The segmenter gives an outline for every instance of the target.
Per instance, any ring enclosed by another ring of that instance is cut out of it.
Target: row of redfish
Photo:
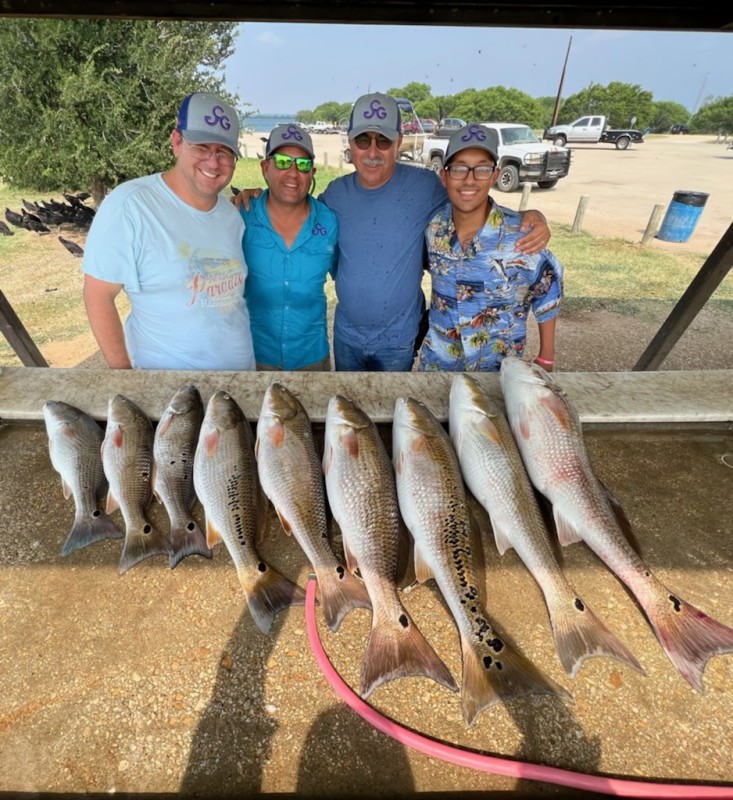
[[[399,398],[394,411],[392,465],[376,426],[355,403],[337,395],[329,401],[321,464],[305,408],[285,387],[273,383],[265,393],[254,444],[251,429],[235,401],[224,391],[215,392],[198,424],[188,405],[199,396],[194,387],[183,387],[174,398],[154,434],[147,420],[153,458],[136,456],[132,462],[143,481],[153,468],[152,486],[171,516],[171,538],[160,544],[173,563],[193,551],[207,556],[216,540],[225,540],[257,626],[267,633],[277,612],[304,599],[302,591],[263,561],[255,550],[256,532],[265,515],[267,495],[285,531],[294,535],[315,569],[326,624],[335,631],[352,607],[372,608],[372,624],[361,671],[361,694],[365,697],[386,680],[421,674],[457,690],[450,672],[419,631],[402,604],[397,587],[400,543],[406,526],[412,535],[417,582],[434,578],[459,629],[463,660],[462,703],[467,725],[491,704],[528,694],[570,695],[506,642],[493,627],[483,604],[483,583],[476,574],[474,530],[465,486],[488,511],[500,553],[513,546],[543,590],[560,659],[568,675],[575,676],[584,658],[606,655],[644,672],[634,657],[592,612],[562,575],[531,484],[551,502],[561,544],[583,539],[632,590],[673,664],[701,692],[703,667],[714,654],[733,651],[733,631],[690,606],[659,583],[627,543],[604,489],[593,475],[576,413],[552,378],[535,365],[513,358],[502,361],[501,382],[509,423],[472,377],[455,375],[450,396],[450,437],[425,405],[412,398]],[[50,402],[44,407],[53,463],[77,502],[77,516],[64,553],[97,539],[123,535],[92,501],[94,478],[85,476],[86,499],[68,482],[69,466],[62,467],[61,448],[51,423],[65,404]],[[137,408],[119,395],[110,401],[108,426],[100,452],[112,495],[123,493],[108,451],[125,441],[117,417]],[[143,517],[124,512],[127,531],[120,572],[152,553],[153,534]],[[335,557],[329,544],[326,499],[343,535],[346,568]],[[207,542],[189,515],[196,492],[205,510]],[[185,487],[164,489],[163,472],[186,473]]]

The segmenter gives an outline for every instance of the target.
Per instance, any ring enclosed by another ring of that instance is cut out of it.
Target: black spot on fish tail
[[[266,572],[267,570],[267,565],[263,562],[259,562],[257,566],[258,571],[262,573]]]
[[[668,598],[673,606],[675,611],[679,613],[682,605],[680,599],[675,596],[670,594]]]
[[[187,556],[198,555],[208,559],[212,559],[212,551],[207,545],[205,536],[194,520],[190,519],[186,524],[178,527],[171,527],[171,536],[172,552],[168,559],[171,570]]]
[[[120,576],[140,562],[154,555],[166,555],[170,556],[173,551],[172,545],[164,534],[146,523],[141,531],[127,531],[118,569]]]
[[[575,597],[574,601],[574,605],[576,609],[580,611],[584,611],[585,610],[585,606],[583,602],[579,597]]]

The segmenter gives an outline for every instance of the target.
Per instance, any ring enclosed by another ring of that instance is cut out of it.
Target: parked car
[[[467,122],[460,118],[445,118],[440,120],[440,121],[434,134],[438,137],[448,137],[457,130],[465,126]]]
[[[686,124],[676,124],[672,125],[669,131],[670,134],[689,134],[689,129]]]
[[[420,119],[424,132],[430,134],[434,134],[438,125],[437,121],[433,119],[428,118]]]

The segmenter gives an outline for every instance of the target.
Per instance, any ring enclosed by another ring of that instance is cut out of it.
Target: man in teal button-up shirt
[[[268,189],[257,199],[252,198],[249,213],[242,204],[240,211],[245,223],[243,248],[249,271],[245,287],[245,297],[249,311],[257,370],[331,370],[327,325],[327,304],[324,287],[329,272],[333,274],[337,260],[338,223],[334,214],[323,204],[309,195],[315,172],[312,141],[308,133],[295,124],[278,125],[270,134],[261,166]]]

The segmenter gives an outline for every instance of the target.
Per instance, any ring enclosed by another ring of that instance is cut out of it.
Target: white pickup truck
[[[627,149],[632,143],[644,143],[644,136],[640,131],[632,129],[610,129],[606,127],[606,117],[601,115],[590,115],[578,119],[568,124],[553,126],[544,130],[543,139],[552,141],[554,144],[564,146],[570,143],[610,143],[615,145],[616,149],[623,150]]]
[[[535,182],[542,189],[549,189],[554,187],[560,179],[568,175],[571,161],[571,151],[561,146],[544,144],[527,125],[512,123],[487,122],[481,124],[496,131],[499,143],[499,175],[495,184],[497,189],[504,192],[514,192],[522,182]],[[442,167],[449,139],[428,137],[423,144],[422,161],[438,172]]]

